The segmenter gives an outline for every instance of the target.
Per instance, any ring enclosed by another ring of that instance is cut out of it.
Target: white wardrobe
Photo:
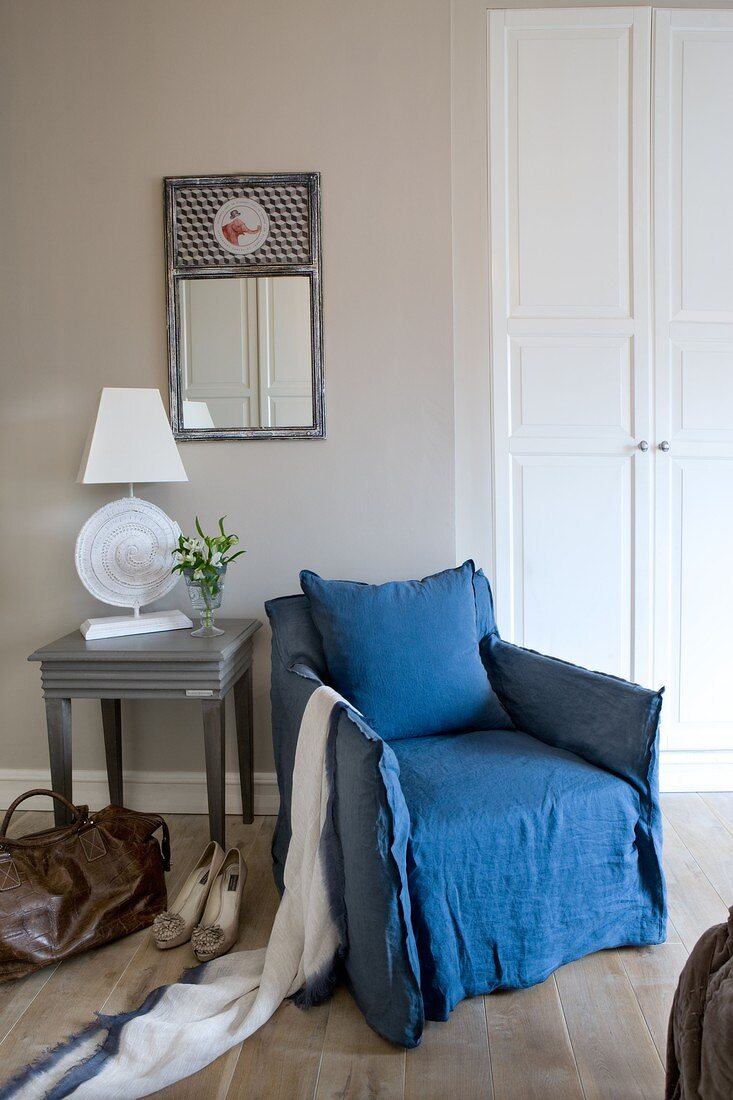
[[[489,15],[488,94],[491,334],[496,596],[502,633],[522,644],[652,686],[667,685],[663,714],[663,785],[669,789],[733,789],[733,12],[642,8],[491,11]]]

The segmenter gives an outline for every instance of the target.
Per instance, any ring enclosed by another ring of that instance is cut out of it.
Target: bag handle
[[[48,796],[64,804],[67,809],[72,813],[73,817],[72,824],[77,823],[83,816],[79,808],[74,805],[60,793],[45,789],[38,788],[28,791],[17,798],[10,806],[5,814],[0,830],[0,838],[5,837],[13,813],[22,802],[31,797],[38,795]]]

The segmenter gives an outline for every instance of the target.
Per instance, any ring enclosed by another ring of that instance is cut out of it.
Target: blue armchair
[[[419,1044],[425,1019],[444,1020],[459,1001],[469,996],[539,983],[561,964],[597,950],[624,944],[654,944],[666,939],[666,897],[661,861],[661,823],[657,787],[657,744],[661,694],[508,644],[498,636],[487,578],[472,570],[477,645],[487,678],[501,705],[502,720],[487,728],[386,740],[363,720],[341,713],[333,748],[333,820],[342,856],[339,892],[343,899],[345,978],[368,1023],[389,1040],[409,1048]],[[291,595],[266,604],[272,628],[272,698],[273,736],[281,805],[273,842],[274,875],[280,891],[290,835],[289,807],[296,741],[305,704],[317,684],[333,682],[308,597]]]

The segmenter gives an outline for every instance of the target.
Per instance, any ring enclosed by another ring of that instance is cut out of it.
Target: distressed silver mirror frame
[[[323,365],[320,206],[320,173],[310,172],[186,177],[168,177],[164,179],[166,243],[167,300],[170,418],[174,437],[180,441],[260,439],[304,439],[325,437],[325,402]],[[312,425],[305,427],[263,427],[192,428],[184,426],[182,380],[183,363],[180,283],[185,279],[295,276],[305,276],[309,279],[312,383]],[[285,219],[293,220],[287,197],[295,192],[307,200],[307,211],[303,216],[303,232],[298,242],[290,248],[290,242],[231,258],[213,241],[201,246],[202,232],[210,233],[211,220],[196,222],[196,214],[188,211],[184,196],[200,197],[205,208],[221,201],[221,194],[241,190],[247,195],[269,195],[270,225],[277,225],[280,202]]]

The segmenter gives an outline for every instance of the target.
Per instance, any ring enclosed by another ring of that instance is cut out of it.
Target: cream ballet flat
[[[237,940],[242,893],[247,875],[247,866],[238,848],[232,848],[227,852],[223,863],[212,885],[203,915],[191,938],[194,953],[200,962],[209,961],[228,952]]]
[[[197,864],[184,883],[170,909],[158,915],[152,924],[152,933],[155,944],[159,949],[164,950],[176,947],[190,940],[194,929],[200,920],[212,886],[225,858],[224,851],[216,841],[211,841],[207,846]]]

